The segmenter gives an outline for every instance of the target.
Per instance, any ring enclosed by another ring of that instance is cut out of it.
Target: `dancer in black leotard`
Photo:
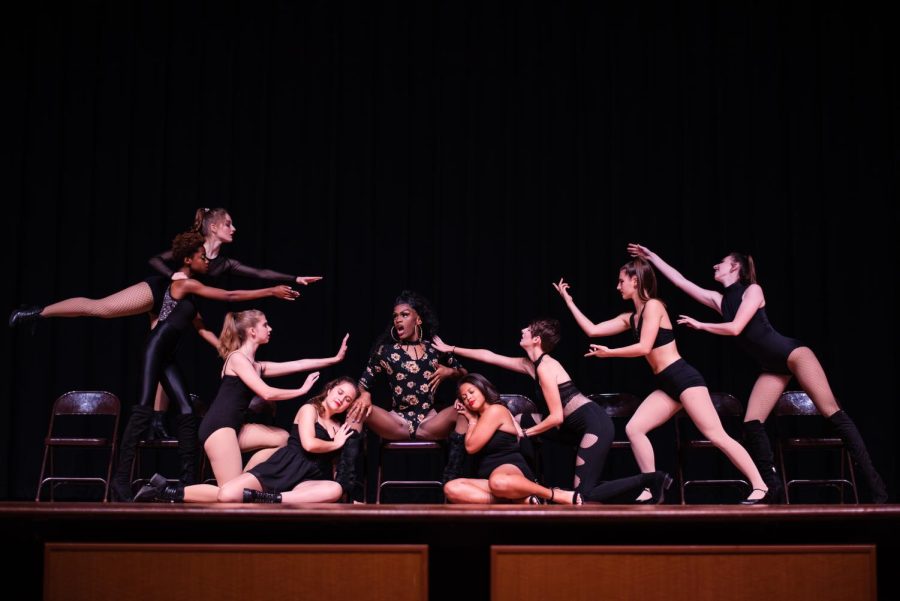
[[[625,427],[637,462],[642,472],[646,473],[655,471],[654,451],[646,433],[666,422],[683,408],[697,427],[748,479],[753,489],[743,504],[752,504],[769,501],[768,488],[746,450],[726,433],[716,412],[704,380],[697,370],[682,359],[677,350],[671,323],[662,302],[656,298],[656,276],[649,264],[638,258],[627,263],[620,269],[617,287],[623,298],[633,302],[634,312],[624,313],[611,320],[595,324],[578,309],[569,292],[569,284],[562,279],[554,285],[584,332],[590,337],[607,337],[632,329],[636,343],[625,347],[611,349],[605,346],[592,344],[586,356],[603,357],[646,357],[656,378],[659,387],[643,401]],[[646,490],[638,500],[651,498],[650,492]]]
[[[348,415],[351,420],[368,415],[367,426],[386,440],[441,440],[449,437],[448,461],[444,473],[445,482],[458,476],[465,454],[464,445],[465,421],[452,406],[437,412],[434,406],[434,393],[445,378],[457,378],[467,373],[454,357],[439,353],[430,340],[437,331],[438,322],[433,310],[424,297],[412,291],[403,291],[394,302],[392,323],[377,342],[359,382],[363,393]],[[370,391],[380,378],[386,378],[391,390],[392,406],[390,411],[372,405]]]
[[[294,373],[320,369],[339,363],[346,355],[348,335],[345,335],[336,356],[318,359],[303,359],[286,362],[257,362],[255,356],[259,346],[269,343],[272,330],[263,313],[257,310],[247,310],[227,315],[219,343],[219,352],[225,358],[220,389],[200,425],[200,436],[218,486],[206,484],[166,486],[164,478],[157,478],[149,490],[142,490],[137,497],[141,500],[159,499],[173,501],[198,502],[212,502],[223,500],[221,487],[242,474],[242,451],[257,451],[247,464],[246,469],[251,469],[268,459],[280,448],[287,444],[289,434],[283,429],[261,424],[245,422],[245,414],[252,398],[256,395],[267,401],[279,401],[292,399],[307,393],[319,376],[318,370],[309,375],[300,389],[275,388],[268,385],[261,377],[277,377]],[[358,453],[360,437],[356,436],[345,443]]]
[[[713,267],[714,279],[725,287],[724,293],[704,289],[692,282],[650,250],[640,244],[629,244],[628,249],[631,254],[648,260],[679,288],[697,301],[719,312],[723,318],[723,323],[703,323],[687,316],[679,316],[678,323],[713,334],[737,337],[738,344],[759,364],[761,370],[749,398],[744,425],[746,443],[754,460],[770,486],[781,487],[781,480],[776,474],[771,446],[763,424],[793,375],[818,409],[835,427],[865,477],[875,503],[885,503],[888,497],[886,488],[872,462],[862,438],[853,421],[838,405],[822,367],[812,350],[800,341],[783,336],[773,328],[767,317],[763,290],[757,282],[752,256],[732,252]]]
[[[111,295],[100,299],[92,299],[81,297],[71,298],[45,306],[33,306],[12,311],[9,318],[10,327],[42,318],[57,317],[89,317],[114,318],[149,313],[157,316],[163,294],[168,287],[170,276],[179,277],[178,273],[182,268],[170,250],[151,258],[150,264],[165,277],[151,276],[143,281]],[[253,268],[242,264],[221,254],[222,245],[232,242],[236,229],[228,212],[222,208],[196,210],[194,223],[190,231],[203,234],[205,251],[210,263],[208,272],[199,278],[206,284],[218,286],[219,278],[230,273],[241,276],[272,281],[305,285],[321,280],[321,276],[294,276],[266,269]]]
[[[515,358],[500,355],[486,349],[473,349],[447,345],[439,338],[435,338],[435,346],[438,350],[483,362],[528,375],[537,382],[535,399],[545,419],[523,430],[526,436],[534,437],[562,425],[580,438],[576,459],[574,486],[586,502],[603,502],[618,501],[631,490],[635,495],[645,487],[651,487],[658,492],[655,498],[661,498],[663,490],[672,480],[662,472],[645,474],[604,482],[600,479],[614,435],[614,427],[610,418],[598,405],[580,393],[561,364],[549,355],[560,340],[559,321],[551,319],[538,319],[523,329],[519,345],[527,354],[527,358]]]
[[[526,502],[538,499],[565,504],[581,504],[582,500],[580,494],[574,491],[547,488],[537,483],[529,466],[520,452],[519,440],[523,435],[521,428],[507,408],[503,404],[495,387],[481,374],[468,374],[459,381],[457,388],[458,395],[457,410],[467,421],[467,431],[465,435],[465,447],[467,452],[476,456],[476,478],[459,478],[446,483],[443,490],[449,502],[458,503]]]
[[[9,318],[9,327],[43,318],[58,317],[98,317],[107,319],[149,313],[152,329],[155,325],[165,291],[169,288],[170,280],[185,277],[180,272],[182,266],[173,260],[172,250],[168,250],[152,258],[149,264],[162,275],[151,276],[140,282],[104,298],[96,299],[74,297],[45,306],[29,306],[12,311]],[[231,274],[277,282],[307,284],[323,279],[319,276],[294,276],[267,269],[252,268],[227,257],[222,253],[223,245],[231,243],[236,230],[229,212],[223,208],[199,208],[195,213],[194,221],[189,231],[201,234],[204,238],[204,248],[209,261],[207,274],[197,274],[200,281],[207,285],[221,288],[225,285],[224,276]],[[158,388],[150,438],[167,438],[162,418],[169,404]]]
[[[225,502],[288,503],[311,502],[334,502],[340,499],[343,493],[352,491],[354,482],[353,457],[348,456],[346,443],[360,431],[363,424],[337,420],[358,396],[358,388],[354,380],[348,377],[341,377],[328,383],[323,391],[300,408],[295,417],[287,445],[278,449],[270,458],[223,485],[218,494],[218,500]],[[165,491],[167,484],[164,478],[156,476],[142,489],[134,500],[141,501],[155,500]],[[342,451],[337,474],[333,476],[332,463]]]
[[[175,350],[182,336],[197,314],[195,296],[236,302],[272,296],[292,301],[298,294],[289,287],[282,285],[258,290],[230,291],[207,287],[189,276],[195,273],[203,273],[207,263],[203,246],[203,237],[195,232],[176,235],[173,244],[173,255],[182,262],[181,272],[189,277],[172,282],[165,294],[160,310],[160,319],[148,337],[142,360],[143,369],[139,399],[134,407],[122,437],[118,453],[118,465],[111,487],[114,500],[125,501],[130,500],[130,472],[137,441],[148,425],[157,387],[160,382],[169,396],[177,402],[180,413],[178,430],[179,446],[183,467],[183,477],[190,482],[193,477],[196,454],[196,426],[186,387],[174,362]]]

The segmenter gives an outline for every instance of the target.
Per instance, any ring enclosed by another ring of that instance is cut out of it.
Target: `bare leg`
[[[41,313],[41,317],[89,317],[112,318],[141,314],[151,311],[153,307],[153,298],[150,286],[146,282],[141,282],[101,299],[91,299],[83,297],[71,298],[46,306]]]
[[[281,493],[283,503],[333,503],[339,501],[344,492],[341,487],[337,482],[326,480],[310,480],[298,484],[293,490]]]
[[[218,501],[219,487],[208,484],[197,484],[184,487],[184,503],[212,503]]]
[[[655,461],[653,447],[647,436],[647,433],[665,423],[681,409],[681,405],[661,390],[655,390],[640,405],[626,426],[626,434],[631,443],[635,458],[641,472],[650,473],[655,471]]]
[[[488,480],[482,479],[459,478],[448,481],[444,486],[444,493],[449,503],[466,504],[490,504],[494,500],[490,490]]]
[[[214,476],[220,486],[241,475],[242,469],[241,451],[236,432],[231,428],[221,428],[210,435],[203,446],[209,459]]]
[[[410,440],[409,422],[393,411],[387,411],[380,407],[372,406],[371,412],[366,421],[367,426],[378,435],[384,439],[390,441]]]
[[[527,479],[517,466],[505,464],[498,467],[491,472],[488,482],[492,494],[497,498],[513,500],[523,500],[532,495],[561,504],[572,504],[575,500],[575,492],[558,489],[550,489]]]
[[[424,419],[420,424],[416,432],[416,438],[423,440],[439,440],[446,439],[452,430],[460,431],[456,427],[461,418],[465,424],[465,419],[461,417],[454,407],[448,407],[437,413],[433,413]],[[465,433],[465,426],[461,433]]]
[[[728,457],[728,458],[749,480],[754,490],[748,498],[750,500],[762,498],[769,489],[746,449],[725,432],[706,387],[696,386],[684,390],[681,395],[681,400],[685,410],[700,432]]]
[[[222,485],[218,490],[218,495],[217,500],[220,502],[227,502],[238,503],[243,502],[243,490],[248,489],[260,491],[262,487],[259,481],[253,474],[248,473],[244,473],[239,476]]]
[[[829,418],[840,409],[828,382],[827,377],[820,363],[812,350],[807,347],[800,347],[791,352],[788,358],[788,366],[819,411],[824,417]]]

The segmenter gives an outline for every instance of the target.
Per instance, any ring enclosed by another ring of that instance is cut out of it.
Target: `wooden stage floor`
[[[466,601],[492,598],[492,561],[498,548],[603,548],[606,552],[617,549],[766,548],[870,548],[877,571],[878,599],[900,599],[900,589],[894,576],[900,565],[900,505],[796,505],[758,506],[690,505],[628,506],[624,505],[554,506],[358,505],[218,505],[0,502],[0,534],[8,559],[3,565],[6,587],[14,579],[25,594],[15,598],[40,599],[48,592],[45,572],[48,547],[59,543],[110,546],[123,545],[179,547],[253,548],[305,546],[335,549],[381,545],[425,549],[426,588],[432,599],[457,598],[446,593],[459,588],[461,578],[466,581]],[[751,574],[745,582],[733,582],[734,589],[757,589],[752,578],[765,578],[766,574]],[[154,575],[169,590],[173,582],[168,574]],[[168,600],[182,598],[170,591],[151,598]],[[502,598],[495,589],[493,598]]]

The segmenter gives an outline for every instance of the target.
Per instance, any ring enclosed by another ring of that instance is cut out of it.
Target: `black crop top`
[[[675,337],[673,329],[668,329],[660,326],[658,330],[657,335],[652,347],[654,349],[674,341]],[[633,333],[635,337],[636,341],[640,341],[644,311],[642,311],[641,316],[636,327],[635,324],[635,313],[632,313],[629,319]]]

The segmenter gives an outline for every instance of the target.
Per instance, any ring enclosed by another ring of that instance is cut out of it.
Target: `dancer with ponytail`
[[[263,377],[276,377],[319,369],[334,365],[342,361],[346,353],[348,335],[344,336],[337,354],[332,357],[316,359],[302,359],[285,362],[258,362],[255,355],[259,347],[269,342],[272,330],[263,313],[257,310],[248,310],[227,314],[220,339],[219,351],[224,360],[221,384],[216,396],[200,425],[200,439],[209,460],[218,486],[203,484],[186,487],[182,484],[168,485],[164,477],[156,475],[135,497],[136,501],[162,500],[183,502],[215,502],[224,499],[221,487],[240,476],[243,470],[241,453],[249,451],[257,451],[246,464],[247,471],[259,465],[288,443],[289,433],[280,428],[254,423],[245,423],[245,413],[253,397],[258,396],[267,401],[280,401],[292,399],[307,394],[319,377],[319,371],[311,373],[300,388],[275,388],[264,382]],[[357,435],[352,444],[349,440],[344,444],[354,446],[357,453],[361,438]]]
[[[755,266],[752,256],[734,252],[729,254],[713,267],[714,279],[725,288],[723,292],[705,289],[691,281],[649,249],[639,244],[628,244],[628,250],[632,255],[648,261],[675,285],[692,298],[722,315],[723,323],[701,322],[684,315],[679,316],[677,323],[712,334],[736,337],[739,346],[757,362],[761,371],[750,394],[744,423],[745,443],[767,482],[771,486],[781,487],[781,481],[776,473],[770,441],[764,427],[764,423],[792,377],[796,377],[801,387],[806,391],[820,413],[833,424],[867,482],[874,503],[886,503],[888,496],[886,488],[872,462],[863,439],[851,418],[839,407],[820,362],[811,349],[800,341],[782,336],[769,322],[765,308],[766,300],[763,290],[757,281]]]
[[[563,280],[553,284],[582,329],[589,337],[606,337],[632,330],[635,343],[618,349],[591,343],[587,357],[646,357],[659,387],[645,398],[625,427],[637,463],[643,473],[655,472],[654,450],[647,434],[667,421],[683,408],[700,432],[728,457],[750,482],[753,491],[741,504],[765,503],[769,501],[769,489],[747,451],[724,430],[701,374],[681,357],[677,350],[673,329],[664,304],[657,298],[656,279],[652,268],[646,261],[635,259],[622,266],[619,272],[617,288],[624,300],[632,302],[635,311],[623,313],[612,319],[595,324],[580,311],[569,292],[570,285]],[[650,499],[651,491],[644,491],[638,500]]]
[[[111,487],[113,500],[126,501],[131,499],[130,474],[137,443],[150,422],[157,386],[161,383],[169,398],[177,403],[179,412],[176,429],[182,464],[182,479],[190,483],[194,480],[197,450],[197,428],[188,392],[175,361],[175,351],[183,335],[198,315],[196,297],[235,302],[258,299],[270,296],[293,301],[297,296],[297,292],[284,285],[254,290],[229,291],[205,286],[191,276],[205,272],[207,264],[202,236],[195,233],[182,233],[173,239],[173,255],[182,265],[180,272],[185,278],[172,281],[163,296],[158,321],[148,337],[143,352],[141,385],[138,400],[126,425],[117,454],[118,463]]]

